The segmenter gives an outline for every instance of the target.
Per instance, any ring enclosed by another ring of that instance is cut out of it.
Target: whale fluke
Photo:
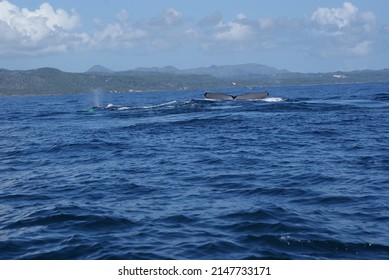
[[[215,93],[207,92],[204,94],[204,98],[207,100],[255,100],[262,99],[268,96],[269,94],[266,90],[265,92],[249,93],[244,94],[236,96],[222,93]]]
[[[205,99],[214,100],[233,100],[234,98],[234,96],[221,93],[212,93],[208,92],[204,94]]]

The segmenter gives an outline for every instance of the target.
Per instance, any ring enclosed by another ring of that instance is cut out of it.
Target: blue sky
[[[29,0],[0,0],[0,68],[13,69],[30,69],[48,66],[58,68],[65,71],[82,72],[97,64],[116,70],[128,70],[133,68],[171,65],[181,69],[204,66],[249,63],[258,63],[292,71],[307,72],[321,72],[345,70],[389,68],[389,18],[386,14],[389,9],[389,0],[364,1],[360,0],[341,1],[329,0],[296,0],[292,1],[270,0],[199,0],[195,1],[183,0],[68,0],[64,1],[52,0],[45,1]]]

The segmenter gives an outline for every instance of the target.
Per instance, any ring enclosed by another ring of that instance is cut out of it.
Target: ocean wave
[[[367,88],[359,85],[336,86],[273,87],[271,99],[254,102],[207,102],[200,91],[105,95],[103,104],[108,106],[87,110],[93,101],[85,95],[11,98],[2,100],[6,109],[0,112],[2,123],[0,127],[0,259],[389,259],[388,156],[386,84],[374,84]]]
[[[286,98],[276,97],[267,97],[263,99],[260,99],[265,102],[280,102],[287,101],[287,99]]]
[[[104,108],[106,109],[113,110],[117,110],[122,111],[129,110],[154,109],[168,107],[172,107],[177,104],[178,104],[178,101],[174,100],[172,101],[166,102],[159,104],[153,105],[135,106],[129,106],[115,105],[111,103],[110,103]]]

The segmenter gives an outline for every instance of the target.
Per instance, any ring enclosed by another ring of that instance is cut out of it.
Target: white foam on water
[[[116,109],[121,110],[130,110],[135,108],[133,107],[131,107],[123,106]]]
[[[177,104],[178,102],[174,100],[175,101],[170,101],[168,102],[155,105],[143,106],[137,108],[141,109],[150,109],[157,108],[166,107],[168,106]]]
[[[261,99],[262,101],[267,102],[281,102],[286,100],[286,99],[279,97],[268,97]]]
[[[170,101],[168,102],[155,105],[136,106],[127,106],[115,105],[111,103],[107,104],[106,109],[121,110],[128,110],[151,109],[167,107],[172,106],[178,103],[178,102],[174,100],[175,101]]]

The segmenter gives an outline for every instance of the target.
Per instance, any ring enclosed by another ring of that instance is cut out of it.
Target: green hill
[[[122,92],[164,90],[181,90],[200,89],[205,91],[217,88],[231,87],[233,83],[240,87],[251,86],[326,84],[347,83],[389,82],[389,69],[379,70],[369,70],[346,72],[316,73],[296,73],[285,71],[281,71],[270,74],[257,74],[242,70],[241,75],[237,71],[233,76],[217,77],[211,74],[197,74],[189,73],[184,70],[178,70],[173,73],[166,71],[152,71],[136,70],[117,72],[112,72],[100,66],[84,73],[75,73],[65,72],[52,68],[43,68],[23,71],[17,70],[13,71],[0,69],[0,95],[25,95],[58,94],[79,93],[88,92],[98,89],[108,92]]]
[[[0,95],[28,95],[51,94],[60,94],[88,92],[98,88],[104,91],[121,92],[159,90],[194,89],[206,89],[210,87],[221,87],[225,86],[225,82],[209,75],[175,75],[163,73],[129,71],[121,73],[75,73],[63,72],[57,69],[49,68],[39,68],[41,69],[22,71],[12,71],[4,70],[0,71]]]

